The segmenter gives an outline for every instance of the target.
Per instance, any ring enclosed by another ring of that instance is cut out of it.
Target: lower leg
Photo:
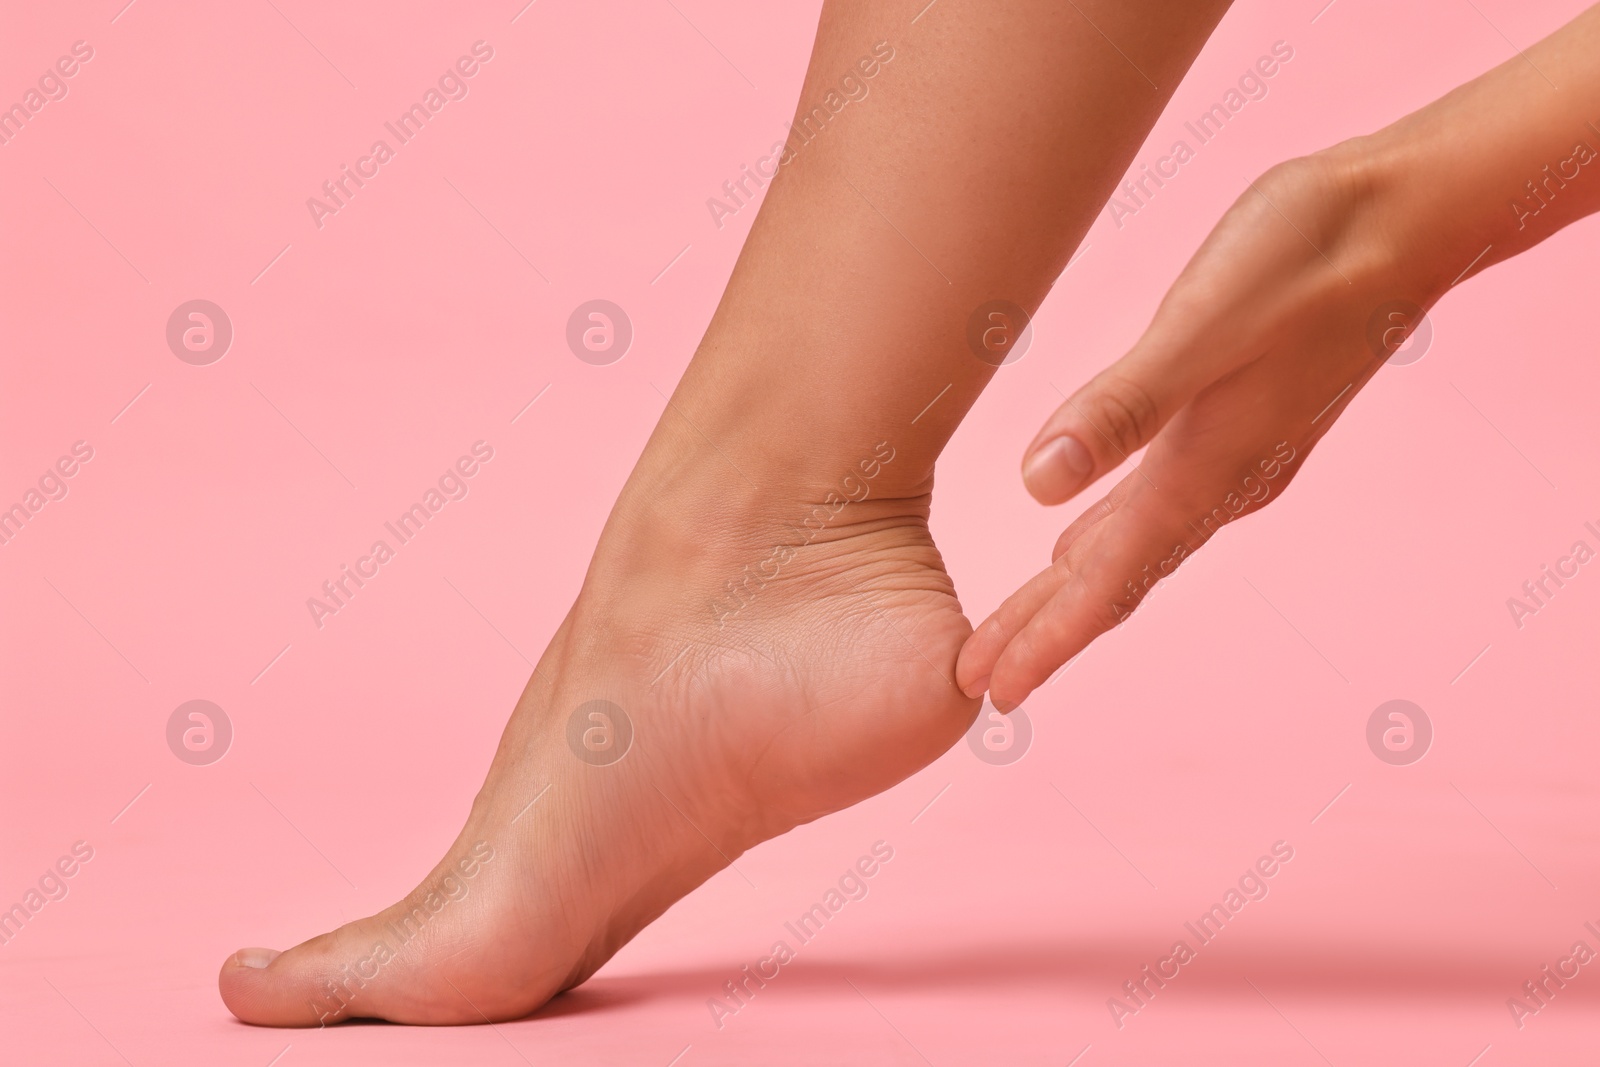
[[[933,759],[961,735],[978,706],[952,684],[955,655],[970,631],[926,527],[935,458],[994,370],[968,346],[969,318],[988,300],[1036,308],[1222,11],[1226,0],[1013,0],[979,3],[826,6],[787,154],[707,333],[610,516],[580,594],[520,698],[461,837],[427,879],[399,905],[283,953],[247,949],[226,961],[219,981],[229,1009],[250,1023],[303,1026],[363,1015],[427,1024],[518,1017],[588,976],[650,920],[755,843],[888,788]]]

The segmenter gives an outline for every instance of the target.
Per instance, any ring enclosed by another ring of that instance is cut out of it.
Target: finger
[[[993,668],[1003,650],[1071,575],[1067,566],[1056,566],[1074,541],[1116,511],[1131,489],[1131,475],[1116,486],[1108,495],[1073,521],[1059,539],[1052,555],[1053,565],[1038,574],[1012,595],[969,637],[958,658],[956,674],[957,682],[967,696],[973,698],[983,695],[987,690]]]
[[[1064,401],[1025,451],[1022,470],[1025,488],[1043,504],[1057,504],[1067,501],[1098,478],[1122,465],[1135,452],[1146,445],[1199,391],[1256,355],[1232,336],[1231,328],[1206,316],[1188,314],[1181,298],[1168,298],[1149,329],[1131,351]]]
[[[1182,430],[1184,445],[1172,445],[1164,434],[1153,446],[1145,462],[1063,534],[1052,569],[1054,577],[1048,599],[1035,596],[1021,600],[994,623],[979,627],[989,638],[974,654],[988,670],[990,699],[998,709],[1012,708],[1097,637],[1129,617],[1158,582],[1169,575],[1225,525],[1266,505],[1288,485],[1306,450],[1283,439],[1268,445],[1254,432],[1248,442],[1213,443],[1211,448],[1194,448],[1195,441],[1203,438],[1187,414],[1172,430]],[[1237,412],[1229,411],[1219,424],[1237,425]],[[1036,609],[1026,621],[1019,619],[1029,605]],[[994,647],[1003,638],[1006,646],[995,656]]]
[[[963,693],[970,698],[977,698],[987,691],[993,669],[1001,654],[1014,638],[1054,595],[1070,574],[1065,566],[1052,565],[1031,579],[1004,601],[1001,605],[965,642],[959,654],[956,669],[956,680]]]
[[[1304,238],[1251,185],[1201,245],[1160,304],[1150,325],[1131,350],[1063,403],[1024,452],[1023,479],[1027,490],[1043,504],[1061,504],[1119,465],[1147,443],[1202,390],[1256,360],[1273,342],[1279,320],[1304,302],[1305,282],[1295,282],[1305,257]]]
[[[1091,528],[1115,512],[1127,497],[1133,486],[1133,475],[1131,474],[1120,482],[1100,501],[1077,517],[1059,537],[1052,553],[1052,560],[1058,559],[1070,549],[1071,545]]]
[[[1136,471],[1119,484],[1119,501],[1100,520],[1087,527],[1056,560],[1051,568],[1058,576],[1050,595],[1021,626],[1013,616],[998,628],[1011,635],[990,668],[988,693],[995,707],[1003,711],[1014,707],[1096,638],[1131,615],[1147,590],[1131,583],[1138,576],[1142,581],[1147,563],[1171,556],[1174,543],[1181,543],[1185,523],[1180,512],[1164,504]]]

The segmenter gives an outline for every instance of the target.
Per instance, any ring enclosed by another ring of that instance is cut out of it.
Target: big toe
[[[475,1023],[521,1017],[571,982],[570,959],[526,950],[526,942],[509,932],[502,909],[491,899],[474,897],[475,908],[456,905],[448,915],[443,912],[450,899],[434,892],[410,898],[376,915],[353,922],[282,952],[259,948],[240,949],[222,964],[218,987],[228,1010],[245,1023],[278,1027],[314,1027],[360,1017],[427,1025]]]
[[[264,948],[244,948],[225,959],[219,974],[219,989],[225,1005],[239,1020],[256,1025],[283,1027],[314,1027],[360,1014],[360,984],[346,980],[350,966],[358,961],[335,947],[348,939],[345,927],[283,952]],[[344,988],[353,986],[354,998],[346,991],[339,995]]]
[[[400,958],[400,943],[386,912],[341,927],[282,952],[261,948],[243,948],[225,960],[219,975],[219,990],[228,1009],[243,1022],[274,1027],[311,1027],[361,1017],[423,1022],[473,1021],[466,1005],[450,1006],[441,1014],[441,998],[433,988],[431,969]]]

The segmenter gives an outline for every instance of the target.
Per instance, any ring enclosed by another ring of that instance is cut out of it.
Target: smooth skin
[[[988,692],[996,708],[1011,709],[1098,636],[1127,618],[1148,589],[1228,523],[1277,499],[1325,433],[1433,303],[1454,286],[1600,208],[1600,6],[1596,6],[1524,53],[1373,135],[1279,165],[1253,183],[1220,221],[1165,296],[1146,332],[1129,352],[1063,403],[1024,453],[1023,476],[1028,490],[1044,505],[1068,502],[1144,447],[1138,466],[1062,532],[1048,566],[1012,596],[974,633],[961,652],[956,679],[969,696]]]
[[[895,51],[861,98],[833,117],[774,179],[715,317],[609,517],[579,595],[518,701],[462,833],[430,874],[395,906],[286,950],[242,949],[224,961],[218,983],[227,1008],[246,1023],[309,1027],[360,1017],[437,1025],[520,1018],[589,976],[653,918],[755,844],[888,788],[935,759],[964,733],[980,706],[954,684],[958,653],[971,632],[927,527],[936,457],[995,369],[966,345],[967,323],[980,304],[1001,298],[1032,312],[1044,298],[1227,5],[1226,0],[913,0],[824,6],[796,124],[884,41]],[[568,743],[568,723],[595,699],[613,702],[632,724],[633,745],[619,761],[599,766]]]

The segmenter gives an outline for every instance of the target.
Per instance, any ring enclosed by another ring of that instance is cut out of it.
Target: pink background
[[[608,4],[347,5],[100,0],[90,5],[10,5],[0,43],[0,101],[13,101],[80,38],[96,55],[1,153],[0,503],[10,504],[80,438],[96,455],[1,553],[0,906],[10,906],[80,838],[96,855],[0,954],[6,1061],[131,1064],[598,1063],[1068,1064],[1251,1063],[1574,1064],[1592,1062],[1600,967],[1587,968],[1519,1032],[1504,1002],[1600,921],[1597,665],[1600,575],[1588,568],[1519,632],[1504,602],[1600,518],[1592,404],[1600,378],[1591,333],[1600,223],[1589,220],[1444,299],[1426,358],[1383,371],[1315,454],[1285,500],[1230,532],[1025,706],[1037,733],[1021,763],[989,767],[963,744],[893,791],[756,850],[708,884],[644,933],[586,986],[532,1019],[493,1028],[271,1031],[236,1024],[213,985],[220,958],[241,944],[286,945],[391,902],[435,860],[460,824],[517,691],[573,596],[603,517],[715,306],[753,212],[715,228],[703,202],[773,142],[793,107],[818,8],[694,0]],[[969,611],[979,618],[1044,561],[1068,515],[1032,505],[1015,474],[1021,449],[1058,399],[1133,341],[1182,263],[1245,181],[1275,161],[1386,123],[1529,44],[1581,10],[1577,2],[1336,0],[1240,0],[1138,156],[1148,162],[1280,38],[1296,58],[1121,231],[1104,214],[1038,318],[1034,348],[1000,374],[946,454],[933,524]],[[456,501],[320,631],[304,602],[478,438],[497,454]],[[705,1002],[879,838],[896,857],[772,985],[718,1031]],[[1296,855],[1214,943],[1120,1031],[1105,1004],[1278,839]],[[338,215],[313,226],[305,202],[479,38],[496,56]],[[589,367],[564,346],[567,314],[596,296],[624,306],[637,334],[621,363]],[[165,347],[168,314],[194,297],[226,308],[237,335],[220,363],[190,367]],[[1421,763],[1389,767],[1366,748],[1367,716],[1392,697],[1418,702],[1437,734]],[[222,705],[237,734],[220,763],[189,767],[166,749],[168,714],[196,697]]]

